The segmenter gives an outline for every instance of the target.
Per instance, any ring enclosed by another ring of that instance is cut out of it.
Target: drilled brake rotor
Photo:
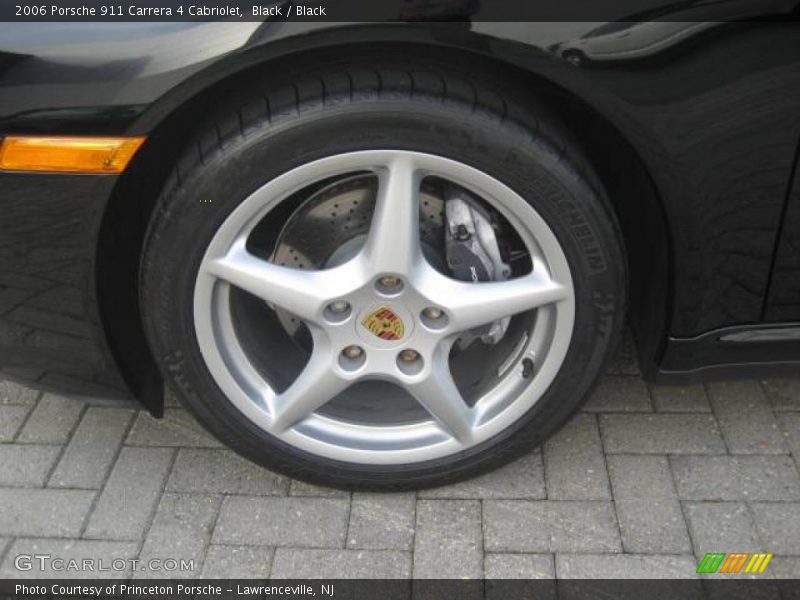
[[[371,174],[359,174],[346,177],[318,189],[295,210],[279,234],[272,259],[275,264],[300,269],[315,270],[332,267],[343,263],[357,253],[363,244],[369,229],[375,205],[377,189],[377,178]],[[424,253],[431,264],[439,268],[444,264],[444,199],[438,185],[430,181],[424,181],[421,187],[420,208],[420,236]],[[277,315],[282,325],[290,336],[295,337],[302,324],[297,318],[282,309],[277,309]]]

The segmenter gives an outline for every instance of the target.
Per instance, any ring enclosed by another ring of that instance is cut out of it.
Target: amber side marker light
[[[9,136],[0,140],[0,170],[11,171],[59,172],[78,173],[113,174],[122,172],[146,138],[142,137],[72,137],[50,136]]]

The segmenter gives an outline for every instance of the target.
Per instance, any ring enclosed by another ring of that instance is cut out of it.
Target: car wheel
[[[352,60],[319,68],[306,79],[272,84],[262,91],[240,91],[220,107],[178,163],[159,200],[146,238],[141,267],[143,317],[153,352],[168,380],[204,426],[238,453],[269,468],[316,483],[377,489],[404,489],[449,483],[494,468],[536,447],[579,407],[602,369],[619,333],[625,301],[625,263],[616,221],[590,166],[555,116],[521,93],[498,95],[492,73],[427,66],[416,71],[390,59],[369,66]]]
[[[562,53],[562,58],[571,64],[576,67],[580,67],[586,65],[589,61],[586,55],[583,51],[576,49],[570,49],[572,50],[567,50]]]

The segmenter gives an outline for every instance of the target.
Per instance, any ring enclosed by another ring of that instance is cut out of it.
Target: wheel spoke
[[[442,428],[463,444],[469,443],[473,435],[474,411],[466,404],[453,379],[447,359],[448,352],[444,351],[436,359],[429,376],[419,382],[407,385],[408,390],[417,400],[439,423]]]
[[[449,318],[454,330],[461,331],[477,327],[512,315],[566,299],[570,296],[567,289],[551,279],[543,269],[525,276],[505,281],[474,283],[453,280],[437,273],[427,275],[432,280],[426,288],[432,291],[430,299],[435,304],[446,308],[449,312]]]
[[[385,171],[379,173],[379,184],[375,208],[364,253],[372,268],[377,272],[403,274],[409,273],[412,267],[421,256],[419,237],[419,192],[420,182],[417,169],[409,156],[398,156],[389,163]]]
[[[277,265],[255,256],[247,251],[243,243],[236,243],[226,255],[208,262],[204,267],[206,273],[229,283],[290,312],[307,321],[316,321],[328,299],[343,294],[348,291],[345,287],[349,279],[336,271],[344,267],[324,271],[305,271]]]
[[[285,431],[303,420],[349,386],[350,382],[338,376],[335,371],[333,365],[336,358],[329,348],[320,349],[316,348],[304,369],[293,383],[283,392],[274,398],[271,405],[272,421],[272,429],[278,433]]]

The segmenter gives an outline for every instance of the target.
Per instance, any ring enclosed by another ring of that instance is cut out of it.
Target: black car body
[[[138,267],[143,238],[156,196],[193,126],[228,88],[255,76],[290,70],[316,53],[331,54],[345,49],[414,48],[500,65],[544,90],[545,100],[560,113],[593,162],[612,198],[629,256],[629,317],[644,375],[650,380],[679,383],[714,378],[791,375],[800,373],[800,175],[797,170],[800,127],[800,23],[768,11],[755,20],[637,29],[635,24],[603,30],[595,23],[369,23],[353,24],[262,22],[80,24],[76,23],[0,23],[0,135],[147,135],[147,141],[121,176],[0,171],[0,375],[39,387],[93,396],[140,398],[155,415],[162,411],[162,381],[143,334],[138,297]]]

